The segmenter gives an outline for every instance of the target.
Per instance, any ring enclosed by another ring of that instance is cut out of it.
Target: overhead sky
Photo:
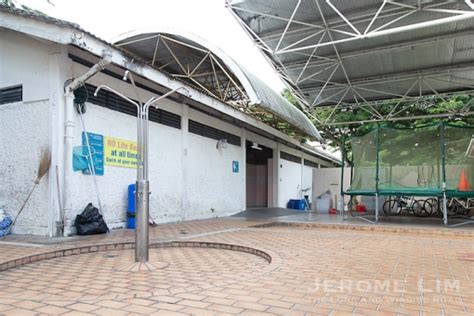
[[[225,6],[225,0],[134,0],[130,1],[120,0],[17,0],[14,2],[23,4],[57,18],[76,23],[86,30],[108,41],[112,40],[117,35],[133,30],[156,27],[175,28],[194,33],[219,47],[239,63],[257,75],[276,91],[281,92],[285,86],[254,44]]]

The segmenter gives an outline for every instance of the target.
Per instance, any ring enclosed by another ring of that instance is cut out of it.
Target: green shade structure
[[[469,150],[474,134],[474,126],[460,126],[442,122],[410,128],[401,128],[385,126],[380,126],[361,136],[353,136],[346,139],[345,143],[352,149],[351,174],[351,184],[348,190],[340,192],[344,195],[395,196],[430,196],[443,198],[444,216],[444,221],[447,225],[446,205],[446,198],[474,198],[474,159]],[[342,160],[346,161],[347,157],[345,153]]]

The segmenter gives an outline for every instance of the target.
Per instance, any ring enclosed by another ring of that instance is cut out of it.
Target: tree
[[[474,127],[474,117],[462,114],[474,110],[474,100],[470,95],[464,94],[459,94],[447,98],[443,98],[434,96],[425,98],[415,102],[411,101],[405,101],[398,104],[398,101],[383,101],[373,105],[379,113],[384,117],[390,113],[396,105],[398,110],[403,110],[399,117],[422,116],[426,116],[432,114],[453,113],[452,117],[440,118],[426,118],[422,119],[401,121],[369,122],[376,118],[368,111],[366,111],[359,107],[354,109],[345,107],[338,108],[334,111],[334,107],[318,107],[311,110],[310,114],[319,120],[310,117],[313,123],[320,131],[323,137],[327,141],[328,145],[336,148],[340,148],[344,145],[350,159],[351,153],[351,148],[346,144],[342,144],[343,137],[360,136],[365,134],[379,125],[384,125],[390,127],[414,127],[442,121],[452,124],[463,126],[469,125]],[[280,94],[296,107],[301,108],[297,100],[287,88]],[[337,125],[332,125],[320,124],[329,119],[334,123],[342,123]],[[360,121],[367,121],[361,125]],[[346,122],[358,122],[356,123],[344,123]]]

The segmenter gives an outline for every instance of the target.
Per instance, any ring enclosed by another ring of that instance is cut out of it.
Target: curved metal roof
[[[301,102],[308,109],[320,106],[346,107],[351,108],[360,107],[372,113],[376,119],[383,119],[374,106],[376,100],[415,100],[424,97],[474,89],[474,14],[472,1],[392,0],[362,0],[354,1],[332,0],[227,0],[227,6]],[[397,105],[389,115],[394,116],[403,108]]]
[[[194,34],[174,29],[161,30],[151,29],[134,31],[121,35],[114,40],[114,44],[146,61],[152,66],[186,82],[191,85],[222,101],[226,102],[244,111],[247,106],[255,105],[283,119],[304,133],[314,138],[321,140],[320,134],[307,116],[268,86],[255,75],[237,63],[224,52],[210,43]]]

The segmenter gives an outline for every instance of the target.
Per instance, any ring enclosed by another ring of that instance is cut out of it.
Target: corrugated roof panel
[[[342,100],[353,104],[361,96],[372,100],[383,99],[404,95],[418,77],[429,78],[434,76],[445,81],[431,84],[425,84],[417,89],[429,95],[439,91],[457,91],[467,88],[452,81],[453,76],[461,73],[469,80],[473,79],[474,61],[474,12],[462,1],[437,1],[425,0],[421,1],[409,0],[386,3],[375,20],[374,16],[384,1],[376,0],[347,1],[343,0],[302,0],[299,8],[295,11],[298,1],[272,0],[247,0],[233,1],[229,0],[230,8],[254,32],[252,36],[257,42],[261,40],[274,51],[270,52],[264,51],[273,61],[277,68],[287,76],[306,99],[308,105],[326,105],[338,103],[347,87],[355,88],[360,94],[349,92]],[[375,37],[346,40],[351,37],[349,33],[364,32],[370,24],[369,33],[378,29],[383,30],[400,27],[408,27],[409,31],[395,32]],[[330,28],[331,39],[327,34],[323,40],[318,36],[312,36],[324,25],[319,9]],[[295,13],[285,35],[281,38],[292,12]],[[348,24],[331,6],[331,4],[345,16],[352,25]],[[314,45],[320,42],[326,45],[315,49]],[[417,27],[423,24],[429,23],[430,27]],[[331,68],[331,63],[339,69]],[[314,52],[318,57],[311,57]],[[332,40],[337,42],[327,44]],[[319,95],[318,101],[314,98]]]

